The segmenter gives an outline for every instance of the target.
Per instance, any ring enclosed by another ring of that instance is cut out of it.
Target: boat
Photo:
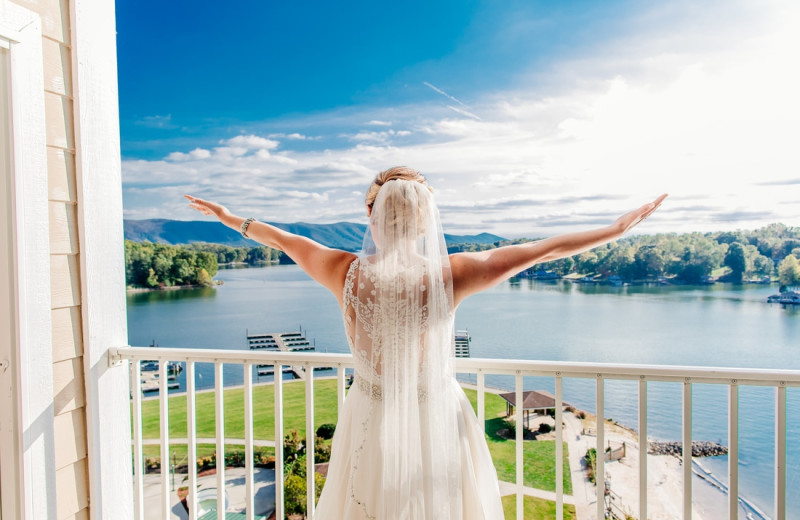
[[[767,298],[767,303],[777,303],[787,305],[800,305],[800,293],[793,291],[785,291],[787,292],[780,293],[776,295],[772,295]]]

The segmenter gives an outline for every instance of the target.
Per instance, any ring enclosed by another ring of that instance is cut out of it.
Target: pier
[[[248,345],[250,350],[260,350],[284,352],[315,352],[315,346],[311,344],[302,332],[261,333],[255,334],[250,334],[248,330],[247,335]],[[306,376],[306,370],[304,366],[300,365],[283,366],[283,373],[291,373],[297,378],[303,380]],[[274,375],[275,370],[274,365],[257,365],[256,369],[258,376],[267,375]],[[323,370],[330,367],[314,367],[314,370]]]

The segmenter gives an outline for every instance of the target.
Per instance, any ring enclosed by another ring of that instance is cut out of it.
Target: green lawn
[[[500,480],[511,482],[516,482],[516,441],[506,439],[497,435],[497,431],[503,428],[503,418],[505,417],[506,403],[502,398],[495,394],[486,392],[485,399],[486,435],[490,452]],[[555,440],[543,440],[541,441],[523,441],[523,482],[525,486],[551,491],[555,491]],[[565,494],[572,494],[571,482],[568,459],[568,445],[564,441],[563,480],[563,489]],[[465,389],[466,394],[473,406],[473,410],[477,410],[477,390]]]
[[[523,499],[523,518],[540,520],[555,519],[556,507],[556,503],[535,497],[525,496]],[[502,498],[505,520],[512,520],[516,519],[516,495],[503,496]],[[575,506],[564,503],[563,516],[564,520],[575,520]]]
[[[500,480],[515,482],[515,457],[516,441],[502,438],[495,433],[503,427],[502,417],[505,413],[505,401],[495,394],[485,393],[486,417],[486,436],[490,452]],[[538,441],[524,441],[523,454],[524,466],[523,473],[524,485],[555,492],[555,440]],[[254,414],[254,439],[274,440],[274,385],[255,386],[253,392]],[[301,437],[305,436],[305,384],[301,381],[289,381],[283,385],[284,409],[284,431],[298,430]],[[336,379],[314,380],[315,428],[325,423],[335,423],[337,418]],[[244,411],[243,388],[224,390],[225,438],[244,438]],[[214,392],[196,393],[197,427],[197,437],[215,438],[215,415]],[[186,395],[169,397],[169,430],[171,438],[187,438],[186,419]],[[143,401],[143,437],[153,439],[160,437],[159,399]],[[567,446],[564,442],[564,494],[572,494]],[[170,445],[170,458],[174,454],[178,461],[185,460],[187,452],[186,445]],[[198,445],[198,457],[208,456],[216,451],[214,444]],[[145,457],[158,457],[160,452],[159,445],[144,446]],[[465,388],[465,393],[476,410],[477,391]],[[225,452],[239,450],[244,451],[244,447],[228,445]],[[273,455],[274,451],[270,448],[255,448],[265,454]]]

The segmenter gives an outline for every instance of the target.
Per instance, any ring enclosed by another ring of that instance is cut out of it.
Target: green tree
[[[800,260],[793,255],[789,255],[781,261],[778,267],[778,272],[780,284],[791,287],[798,286],[800,285]]]
[[[731,279],[736,283],[742,283],[744,274],[747,269],[747,263],[745,254],[745,250],[742,244],[738,242],[734,242],[730,244],[724,260],[724,264],[731,269]]]

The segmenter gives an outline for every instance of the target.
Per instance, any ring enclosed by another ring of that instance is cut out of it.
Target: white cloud
[[[277,148],[279,144],[277,141],[253,135],[240,135],[226,140],[220,141],[220,144],[224,144],[234,148],[242,148],[246,150],[255,150],[262,149],[269,150]]]

